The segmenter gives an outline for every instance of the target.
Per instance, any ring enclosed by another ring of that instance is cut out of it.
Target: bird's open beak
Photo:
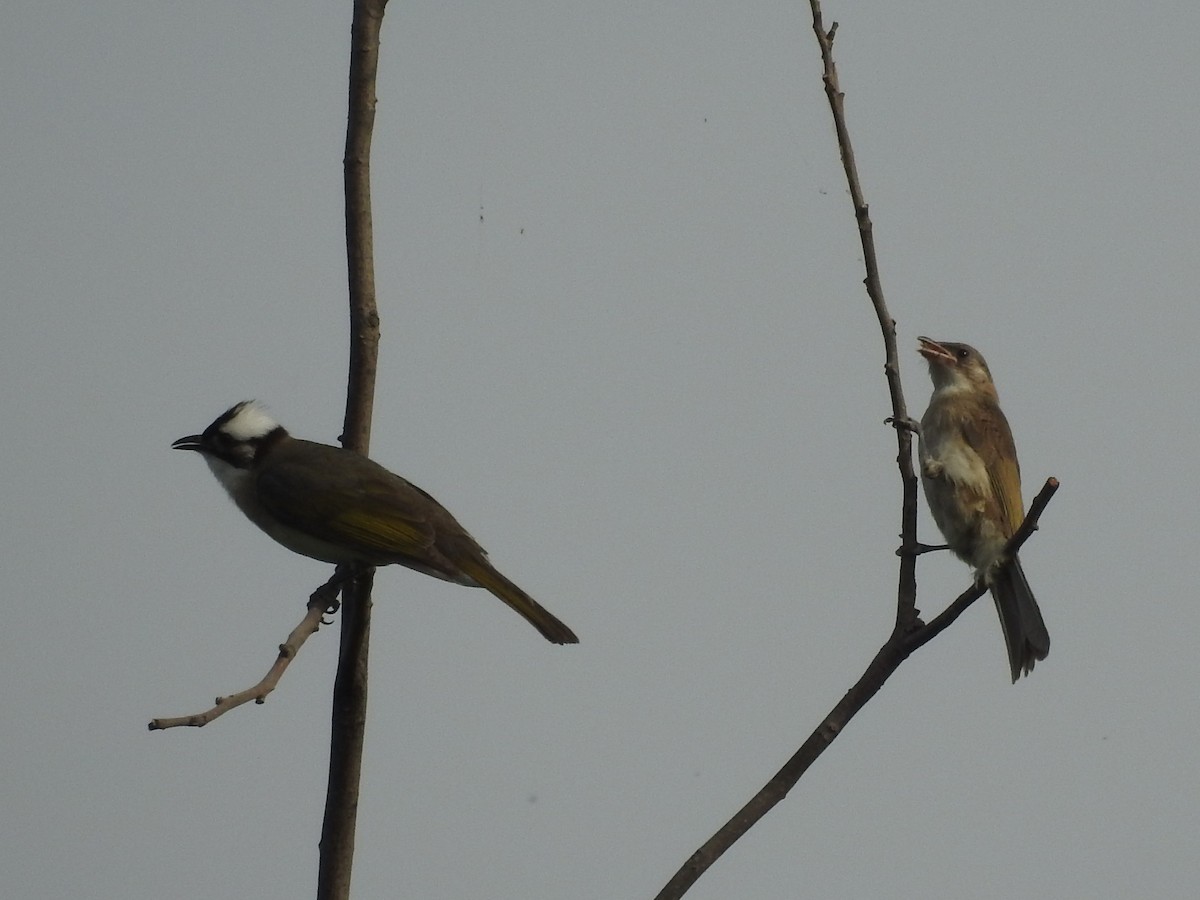
[[[199,451],[202,446],[202,436],[198,434],[182,437],[171,444],[171,449],[177,449]]]
[[[954,354],[938,342],[923,336],[918,336],[919,343],[918,352],[930,362],[938,362],[944,364],[952,364],[955,360]]]

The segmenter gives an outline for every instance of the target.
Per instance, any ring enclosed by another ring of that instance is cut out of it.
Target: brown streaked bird
[[[919,440],[921,479],[932,515],[951,551],[976,569],[977,577],[989,586],[999,614],[1014,682],[1049,654],[1050,639],[1040,611],[1016,555],[1005,559],[1002,550],[1025,518],[1016,450],[1009,425],[999,405],[997,392],[983,356],[970,345],[919,338],[919,353],[927,360],[934,388],[929,407],[922,418]]]
[[[362,455],[337,447],[294,438],[253,401],[246,401],[229,408],[202,433],[179,438],[171,448],[198,451],[241,511],[274,540],[296,553],[329,563],[399,564],[443,580],[487,590],[514,609],[550,641],[559,645],[579,642],[574,632],[493,567],[482,547],[432,496]]]

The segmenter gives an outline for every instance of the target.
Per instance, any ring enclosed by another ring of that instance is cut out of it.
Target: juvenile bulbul
[[[922,484],[931,512],[951,551],[976,569],[977,577],[989,586],[1000,618],[1014,682],[1049,654],[1050,637],[1016,554],[1005,559],[1003,548],[1025,518],[1018,461],[1009,424],[1000,408],[996,389],[983,356],[970,345],[936,341],[920,336],[918,351],[928,362],[934,388],[930,404],[920,423],[919,454]]]
[[[556,644],[578,643],[577,635],[492,566],[483,548],[432,496],[364,456],[341,448],[294,438],[258,405],[248,400],[229,408],[202,433],[179,438],[171,448],[198,451],[244,515],[280,544],[297,553],[329,563],[399,564],[447,581],[487,589],[519,613],[548,640]]]

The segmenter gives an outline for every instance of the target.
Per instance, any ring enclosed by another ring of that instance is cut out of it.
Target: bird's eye
[[[969,351],[965,348],[959,348],[956,353],[958,359],[962,360],[966,360],[969,355]]]

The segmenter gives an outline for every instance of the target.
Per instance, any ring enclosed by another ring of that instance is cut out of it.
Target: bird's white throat
[[[249,470],[236,467],[220,458],[205,454],[204,459],[212,472],[234,501],[240,504],[244,491],[249,487],[252,476]]]

